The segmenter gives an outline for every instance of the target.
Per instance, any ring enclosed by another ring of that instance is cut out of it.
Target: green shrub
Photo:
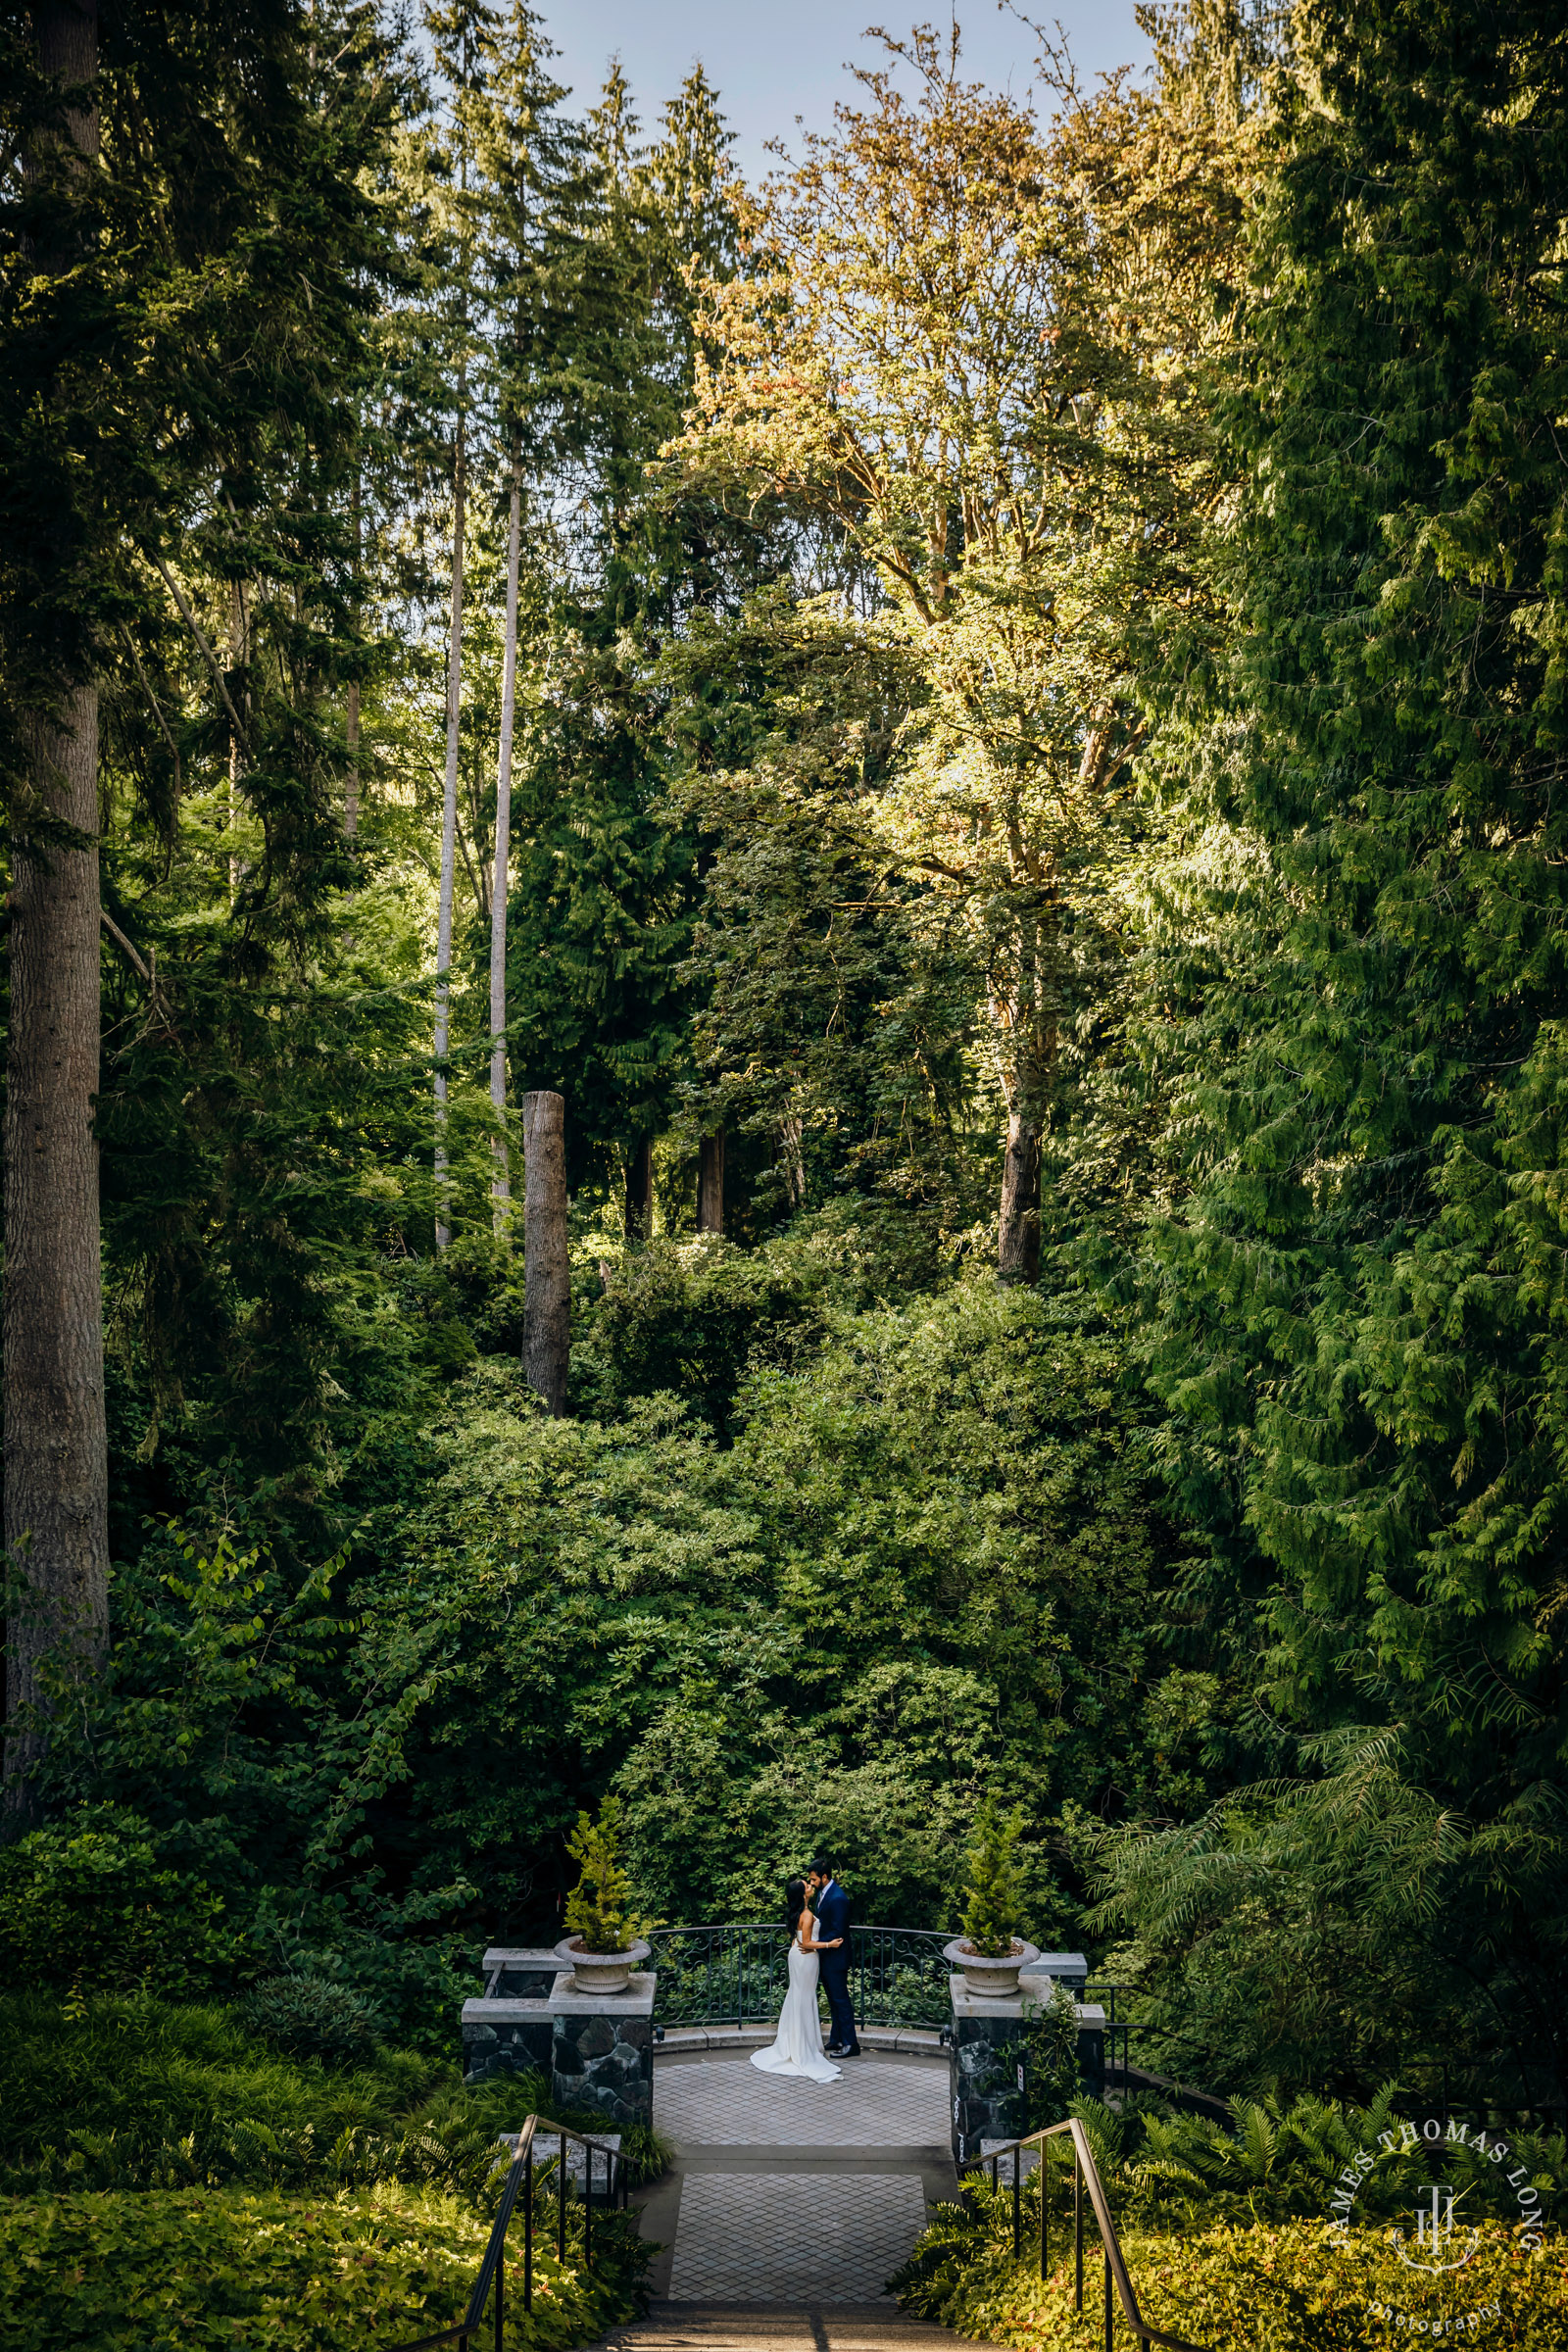
[[[94,1995],[77,2004],[40,1993],[0,1998],[0,2186],[16,2191],[201,2180],[340,2178],[346,2150],[368,2151],[416,2128],[423,2108],[457,2070],[403,2051],[378,2050],[369,2064],[340,2068],[288,2058],[245,2032],[239,2011],[215,2004],[171,2004],[146,1995]]]
[[[1445,2335],[1552,2352],[1565,2340],[1568,2289],[1563,2237],[1549,2220],[1567,2182],[1562,2135],[1512,2134],[1498,2163],[1494,2133],[1431,2143],[1394,2119],[1387,2096],[1362,2111],[1304,2096],[1286,2107],[1237,2103],[1233,2132],[1203,2121],[1078,2103],[1146,2320],[1194,2344],[1221,2352],[1242,2344],[1260,2352],[1348,2352]],[[1051,2278],[1038,2278],[1041,2175],[1027,2179],[1021,2202],[1023,2260],[1014,2260],[1011,2181],[971,2175],[963,2202],[940,2208],[892,2286],[909,2311],[971,2336],[1052,2352],[1099,2340],[1101,2269],[1097,2234],[1086,2215],[1088,2309],[1080,2322],[1071,2307],[1072,2159],[1065,2137],[1049,2144]],[[1477,2244],[1463,2268],[1436,2278],[1402,2260],[1397,2247],[1432,2180],[1447,2180]],[[1521,2189],[1547,2225],[1536,2232],[1539,2254],[1520,2242]],[[1348,2180],[1356,2184],[1342,2227],[1332,2226],[1336,2196]]]
[[[966,1857],[968,1875],[962,1925],[964,1939],[978,1955],[1004,1958],[1011,1952],[1021,1910],[1021,1887],[1017,1851],[1025,1823],[1021,1807],[1004,1815],[995,1793],[988,1790],[977,1808]]]
[[[1553,2235],[1541,2253],[1524,2252],[1505,2224],[1486,2224],[1474,2257],[1462,2269],[1434,2278],[1401,2262],[1386,2230],[1363,2227],[1337,2233],[1320,2221],[1277,2225],[1216,2225],[1181,2233],[1123,2231],[1122,2246],[1144,2320],[1211,2352],[1360,2352],[1446,2337],[1523,2352],[1558,2352],[1568,2336],[1568,2267],[1561,2238]],[[974,2339],[1030,2346],[1032,2352],[1084,2352],[1102,2338],[1102,2271],[1096,2237],[1086,2247],[1086,2311],[1075,2314],[1069,2233],[1064,2225],[1055,2238],[1048,2280],[1011,2256],[1010,2191],[976,2191],[980,2221],[944,2206],[892,2286],[906,2309]],[[1117,2316],[1117,2341],[1128,2333]]]
[[[0,2200],[0,2306],[7,2311],[7,2352],[273,2352],[280,2343],[304,2352],[359,2352],[369,2336],[394,2343],[438,2330],[460,2318],[489,2235],[489,2217],[439,2193],[385,2184],[368,2191],[307,2198],[229,2191],[84,2195],[64,2200]],[[626,2216],[595,2218],[593,2271],[573,2245],[560,2264],[546,2229],[535,2229],[535,2310],[525,2318],[517,2289],[507,2298],[506,2345],[551,2352],[591,2341],[636,2315],[652,2246],[637,2239]]]
[[[1016,2039],[1000,2047],[998,2055],[1006,2064],[1022,2063],[1024,2070],[1026,2120],[1022,2130],[1032,2132],[1065,2119],[1082,2090],[1077,2006],[1065,1984],[1054,1983],[1048,2003],[1024,2002],[1022,2030]]]
[[[586,1951],[601,1954],[624,1953],[643,1933],[645,1924],[629,1907],[630,1881],[620,1859],[622,1813],[618,1798],[605,1797],[596,1824],[586,1812],[579,1814],[575,1830],[567,1839],[567,1852],[579,1866],[579,1882],[566,1900],[565,1921],[569,1934],[580,1937]]]
[[[381,2017],[373,2006],[350,1986],[328,1978],[305,1974],[283,1974],[263,1981],[245,1999],[242,2015],[249,2030],[287,2055],[343,2062],[362,2061],[372,2057],[381,2037]]]
[[[0,1851],[0,1974],[13,1983],[121,1990],[141,1984],[171,1995],[202,1989],[243,1958],[244,1938],[222,1925],[223,1902],[197,1878],[161,1866],[150,1825],[138,1815],[114,1804],[82,1806]]]

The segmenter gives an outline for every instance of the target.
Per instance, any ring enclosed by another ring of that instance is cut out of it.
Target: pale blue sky
[[[845,60],[868,61],[876,46],[860,37],[866,25],[880,22],[897,34],[921,18],[947,27],[946,10],[914,0],[904,14],[894,0],[535,0],[561,55],[556,71],[574,87],[574,110],[592,102],[610,57],[618,50],[644,124],[649,126],[698,57],[719,89],[730,124],[739,135],[733,155],[750,177],[767,166],[762,141],[777,134],[793,141],[797,115],[811,128],[829,127],[835,100],[853,87],[843,70]],[[1048,26],[1059,16],[1083,79],[1126,62],[1146,64],[1149,50],[1134,22],[1133,0],[1043,0],[1026,12]],[[973,0],[958,10],[966,76],[1024,93],[1032,79],[1036,43],[1024,25],[990,0]]]

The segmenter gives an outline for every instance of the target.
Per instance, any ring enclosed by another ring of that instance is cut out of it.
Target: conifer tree
[[[1244,482],[1213,555],[1234,625],[1210,650],[1210,694],[1171,685],[1162,753],[1178,833],[1152,911],[1146,1066],[1170,1093],[1172,1215],[1161,1221],[1154,1377],[1176,1419],[1186,1493],[1227,1563],[1213,1605],[1238,1608],[1260,1584],[1274,1702],[1298,1729],[1324,1737],[1269,1848],[1292,1852],[1302,1900],[1336,1916],[1424,1907],[1426,1953],[1460,2003],[1479,1971],[1563,2082],[1568,1918],[1558,1787],[1567,1723],[1560,1647],[1563,1427],[1560,1154],[1567,911],[1560,779],[1568,744],[1559,397],[1568,74],[1556,10],[1371,6],[1298,11],[1299,73],[1285,86],[1230,423]],[[1168,1861],[1186,1888],[1241,1886],[1215,1823]],[[1380,1824],[1348,1852],[1346,1820]]]
[[[511,919],[510,995],[523,1085],[560,1089],[571,1102],[570,1144],[578,1173],[590,1154],[618,1168],[641,1166],[647,1142],[667,1124],[683,1054],[688,995],[679,971],[688,937],[694,845],[656,812],[663,774],[658,701],[646,674],[660,650],[698,606],[734,610],[775,555],[764,524],[731,516],[703,490],[672,497],[649,480],[649,469],[678,420],[693,368],[696,300],[690,278],[723,273],[736,266],[736,220],[724,153],[729,137],[700,68],[666,107],[658,137],[645,145],[624,79],[615,69],[586,125],[598,195],[576,251],[569,359],[563,391],[579,440],[564,453],[579,484],[551,709],[519,794],[517,865]]]
[[[510,1189],[506,1136],[507,1071],[507,938],[510,896],[511,799],[516,701],[519,561],[526,483],[540,512],[538,487],[547,463],[555,469],[579,441],[566,391],[581,214],[588,196],[581,135],[558,115],[566,90],[547,71],[552,52],[535,11],[515,0],[506,25],[485,35],[491,73],[480,148],[487,197],[487,263],[496,320],[493,362],[507,492],[506,607],[490,903],[489,982],[491,1104],[496,1124],[494,1195],[498,1232],[503,1229]]]
[[[14,689],[24,769],[15,790],[5,1127],[5,1545],[26,1589],[8,1625],[6,1804],[24,1811],[42,1733],[40,1664],[52,1655],[89,1672],[107,1637],[108,1490],[96,1145],[92,1130],[99,1034],[98,664],[80,576],[93,552],[89,502],[66,493],[74,437],[73,375],[91,326],[75,285],[97,229],[93,167],[99,153],[97,1],[59,0],[31,12],[35,54],[26,135],[24,258],[33,326],[33,429],[49,471],[42,504],[29,517],[29,567],[41,593],[24,619],[12,608],[12,632],[25,631]]]
[[[298,11],[237,11],[218,21],[130,7],[104,15],[96,89],[97,162],[79,185],[58,155],[45,200],[7,221],[6,270],[33,277],[56,233],[82,247],[31,304],[7,302],[4,358],[20,396],[0,421],[0,471],[5,495],[7,769],[41,716],[58,726],[67,677],[97,689],[99,745],[76,824],[61,833],[24,790],[16,802],[28,833],[16,872],[25,912],[32,847],[46,848],[56,876],[81,871],[74,906],[92,913],[93,956],[60,956],[52,985],[73,977],[87,1040],[54,1064],[79,1094],[81,1142],[122,1291],[142,1294],[154,1359],[178,1356],[212,1271],[211,1238],[187,1181],[191,1142],[212,1109],[230,1122],[229,1192],[260,1139],[235,1106],[233,1060],[211,1086],[213,982],[224,999],[223,1048],[281,961],[298,966],[328,895],[350,872],[341,855],[341,735],[325,718],[340,677],[344,420],[336,386],[358,382],[379,239],[358,180],[385,125],[351,76],[371,36],[365,9],[317,14],[338,36],[323,66]],[[26,1246],[7,1261],[8,1362],[53,1332],[95,1354],[103,1345],[97,1313],[61,1315],[62,1280],[28,1308]],[[276,1284],[248,1281],[250,1363],[258,1372],[290,1310],[287,1251]],[[57,147],[68,126],[48,73],[10,87],[24,146],[38,126]],[[157,942],[126,905],[123,823],[144,816]],[[75,1210],[74,1261],[95,1286],[100,1258],[92,1194],[60,1173],[53,1214]],[[23,1679],[10,1752],[25,1761],[37,1660],[20,1627],[10,1665]],[[275,1425],[312,1374],[308,1308],[287,1349],[288,1379],[269,1400]],[[226,669],[220,653],[238,581],[249,581],[245,663]],[[6,1505],[29,1521],[47,1584],[46,1522],[21,1464]],[[100,1063],[97,1029],[100,865],[112,1041]],[[13,1011],[11,1118],[27,1106],[26,1023]],[[49,1494],[79,1512],[93,1492],[60,1456],[49,1471]],[[92,1638],[104,1619],[92,1578],[65,1606]],[[47,1432],[48,1416],[17,1408],[8,1417],[8,1446]],[[199,877],[178,856],[177,835],[192,820],[204,831]],[[48,385],[63,366],[71,392],[51,440]],[[259,1005],[254,1039],[274,1054],[276,1031]],[[28,942],[12,972],[27,1004]],[[15,1138],[7,1149],[13,1197],[22,1201]],[[74,37],[97,13],[62,10]],[[327,108],[313,80],[338,74]],[[291,1180],[274,1158],[263,1184]],[[96,1144],[84,1123],[97,1094]]]
[[[457,850],[458,789],[463,705],[464,583],[475,340],[483,331],[477,283],[482,197],[479,157],[488,100],[486,45],[497,24],[496,12],[481,0],[452,0],[428,10],[425,21],[437,65],[450,94],[450,121],[445,139],[447,220],[444,286],[449,335],[448,362],[453,370],[451,465],[452,537],[447,646],[446,718],[435,978],[434,1054],[436,1250],[450,1244],[447,1128],[450,996]]]

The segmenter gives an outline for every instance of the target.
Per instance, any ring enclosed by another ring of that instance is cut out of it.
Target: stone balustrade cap
[[[551,2013],[551,2004],[547,1999],[516,1996],[484,1997],[476,1996],[464,2000],[461,2022],[490,2025],[547,2020]]]
[[[534,1969],[554,1975],[560,1968],[560,1960],[554,1947],[509,1947],[493,1946],[484,1950],[482,1967],[488,1974],[504,1967]]]
[[[573,1989],[574,1980],[571,1970],[563,1970],[558,1974],[546,2007],[553,2016],[602,2016],[608,2018],[652,2018],[657,1983],[657,1971],[640,1971],[633,1974],[625,1990],[618,1993],[582,1994]]]

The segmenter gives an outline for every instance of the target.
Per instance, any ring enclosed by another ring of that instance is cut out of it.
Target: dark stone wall
[[[466,2018],[463,2027],[464,2081],[472,2083],[532,2069],[549,2074],[552,2065],[553,2021],[541,2001],[538,2019],[487,2022]]]
[[[651,2124],[653,2103],[653,2029],[651,2015],[613,2015],[599,2011],[587,2015],[559,2014],[555,2017],[552,2058],[554,2096],[561,2107],[598,2110],[616,2131],[638,2122]]]
[[[1024,2029],[1022,2001],[1006,2004],[1006,2012],[976,2016],[961,2013],[967,2004],[956,2000],[951,2034],[950,2072],[953,2149],[956,2163],[979,2154],[982,2140],[1019,2137],[1026,2128],[1025,2097],[1017,2078],[1017,2058],[1001,2056],[1002,2046],[1020,2041]],[[1096,2005],[1079,2006],[1078,2057],[1084,2096],[1102,2099],[1105,2089],[1103,2012]]]
[[[1018,2014],[979,2018],[956,2016],[953,2023],[950,2070],[953,2149],[956,2163],[979,2153],[982,2140],[1017,2137],[1024,2127],[1024,2100],[1017,2082],[1016,2061],[1002,2057],[1000,2045],[1018,2041],[1021,2022]]]

